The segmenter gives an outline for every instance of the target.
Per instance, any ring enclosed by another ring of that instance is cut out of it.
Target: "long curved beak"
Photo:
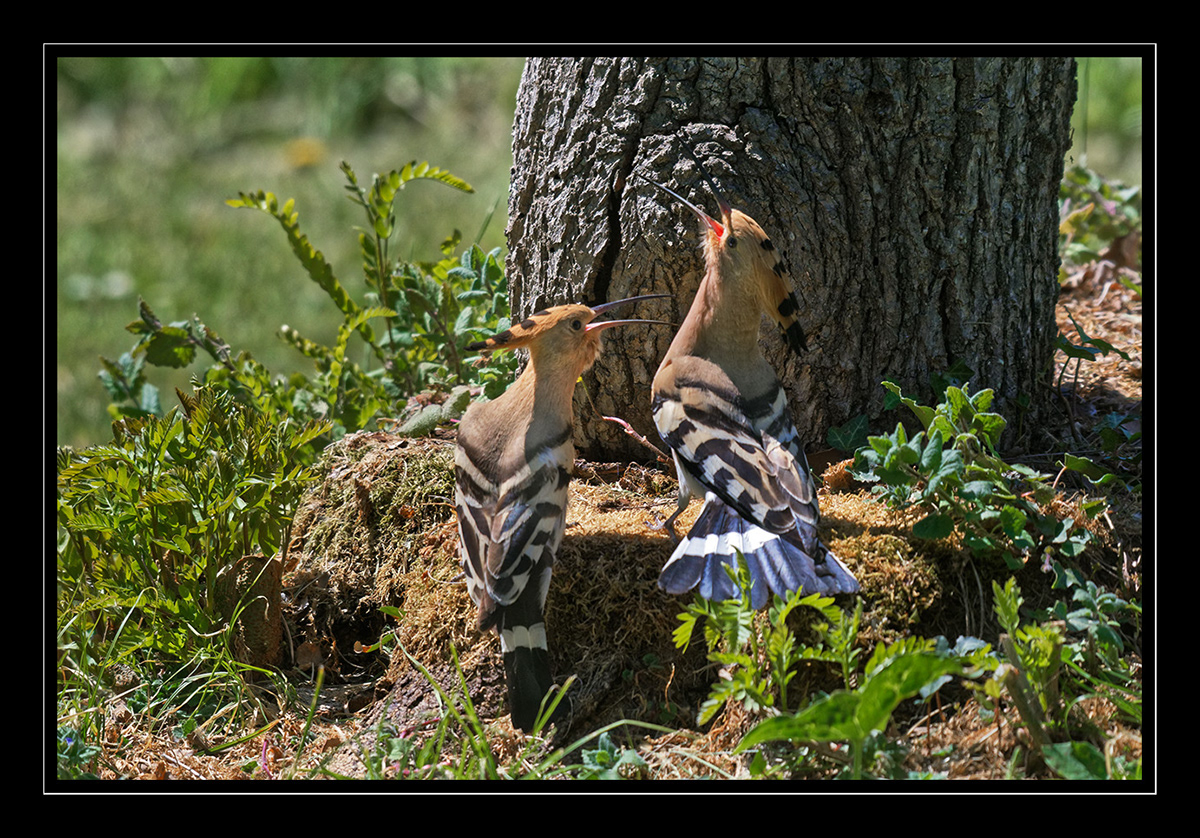
[[[685,152],[691,159],[708,185],[716,200],[724,223],[728,225],[732,212],[732,206],[716,186],[712,179],[691,149],[685,143],[683,146]]]
[[[601,331],[613,326],[642,323],[643,324],[659,324],[673,326],[674,324],[667,321],[663,321],[643,319],[625,319],[621,320],[593,321],[584,327],[585,332]]]
[[[647,294],[604,303],[591,308],[596,314],[600,314],[617,307],[628,304],[644,300],[670,297],[673,295],[667,294]]]
[[[674,325],[666,321],[639,319],[624,319],[620,320],[594,321],[585,326],[585,332],[599,331],[612,326],[638,323]],[[592,310],[597,314],[601,314],[614,308],[644,300],[672,297],[670,294],[651,294],[631,297],[594,306]]]
[[[640,178],[664,191],[682,203],[697,215],[700,220],[711,228],[719,238],[724,235],[725,227],[723,223],[716,220],[690,201],[671,189],[638,173],[634,173]],[[728,218],[728,207],[718,193],[716,193],[725,218]],[[710,188],[712,185],[709,180]]]

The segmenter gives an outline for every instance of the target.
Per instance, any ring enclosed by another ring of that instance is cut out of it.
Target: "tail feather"
[[[859,589],[857,581],[838,559],[816,541],[820,554],[814,557],[799,542],[768,531],[744,519],[714,494],[708,493],[700,515],[687,535],[682,539],[660,574],[659,585],[667,593],[682,594],[699,585],[699,592],[705,599],[718,600],[728,599],[740,594],[724,567],[733,566],[739,553],[744,557],[749,575],[751,607],[758,610],[766,605],[771,591],[783,597],[796,590],[826,595],[853,593]]]
[[[753,554],[753,564],[747,556],[748,565],[752,568],[757,565],[764,580],[763,588],[768,588],[773,591],[795,591],[803,586],[802,578],[795,570],[795,551],[788,551],[785,547],[786,543],[781,537],[765,541],[759,553]],[[767,596],[765,591],[760,595],[762,604],[755,607],[761,607],[766,603]],[[755,579],[752,572],[751,579]]]
[[[544,697],[553,687],[548,651],[545,647],[544,624],[538,624],[533,631],[518,632],[502,631],[503,656],[511,715],[513,726],[525,731],[533,730]],[[533,634],[540,635],[537,646],[529,641]]]
[[[545,567],[537,584],[529,584],[513,604],[497,609],[498,618],[495,625],[501,640],[510,710],[514,727],[528,732],[533,729],[544,698],[555,685],[552,675],[543,614],[544,591],[549,582],[550,568]],[[565,699],[556,710],[552,720],[559,720],[565,717],[570,706]]]

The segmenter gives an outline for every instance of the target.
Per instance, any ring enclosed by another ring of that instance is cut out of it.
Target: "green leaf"
[[[415,287],[409,287],[404,289],[405,296],[409,304],[415,312],[422,313],[436,312],[438,307],[423,291]]]
[[[893,382],[885,380],[882,384],[888,390],[902,403],[910,409],[916,416],[927,431],[934,420],[935,412],[933,409],[919,404],[912,399],[903,395],[899,386]]]
[[[691,640],[692,635],[697,621],[697,615],[689,611],[676,615],[681,624],[675,628],[672,634],[672,638],[676,647],[684,652],[686,652]]]
[[[913,536],[924,539],[936,539],[948,537],[954,530],[954,522],[951,516],[938,513],[931,513],[916,523],[912,528]]]
[[[874,675],[856,692],[838,691],[811,704],[795,716],[779,716],[764,721],[748,732],[737,747],[738,752],[766,741],[831,741],[848,740],[861,743],[872,731],[885,729],[892,713],[902,700],[916,695],[928,684],[943,676],[962,673],[962,666],[958,659],[931,653],[913,653],[898,657]]]
[[[1064,779],[1073,780],[1106,779],[1107,775],[1105,756],[1096,746],[1088,742],[1079,741],[1063,742],[1044,746],[1042,752],[1047,764]]]
[[[968,427],[974,414],[974,410],[969,399],[961,388],[952,386],[947,388],[945,402],[947,406],[949,419],[954,426],[961,429]]]
[[[1099,480],[1110,473],[1109,472],[1088,458],[1073,455],[1069,453],[1065,453],[1064,464],[1067,469],[1080,473],[1084,475],[1094,482]]]
[[[1067,312],[1072,323],[1085,344],[1095,347],[1100,354],[1106,354],[1109,352],[1114,352],[1127,361],[1131,360],[1128,354],[1102,339],[1090,337],[1086,334],[1070,312]]]
[[[606,731],[597,739],[597,749],[584,749],[582,753],[583,769],[579,779],[622,780],[621,768],[626,767],[638,772],[646,767],[646,763],[636,752],[626,748],[620,748],[612,742],[610,732]]]
[[[457,317],[453,329],[454,332],[459,334],[465,332],[470,327],[474,320],[475,314],[474,307],[467,305],[462,308]]]
[[[1005,505],[1000,511],[1000,522],[1006,534],[1011,538],[1016,537],[1018,533],[1024,533],[1027,520],[1026,514],[1021,510],[1009,505]]]
[[[150,507],[191,501],[191,497],[186,490],[180,487],[163,487],[147,493],[138,500],[137,507]]]
[[[859,720],[859,709],[862,702],[862,696],[856,692],[839,691],[811,704],[794,717],[780,716],[765,720],[749,731],[739,744],[736,750],[742,750],[767,741],[819,742],[824,741],[861,741],[870,733],[870,729],[864,730]]]
[[[830,446],[841,451],[852,453],[867,443],[867,431],[869,424],[865,414],[859,414],[840,427],[831,427],[827,433],[827,441]]]
[[[975,395],[970,397],[971,404],[975,411],[982,413],[987,411],[994,399],[994,391],[989,388],[978,391]]]
[[[961,453],[955,449],[944,449],[937,470],[928,476],[928,481],[924,495],[928,498],[936,497],[938,492],[947,490],[957,484],[960,475],[965,468]]]
[[[931,374],[930,381],[934,393],[938,396],[943,398],[947,388],[951,386],[961,386],[974,376],[974,370],[960,359],[944,372]]]
[[[185,367],[194,360],[196,352],[195,344],[187,330],[172,325],[159,329],[143,346],[147,361],[155,366],[177,368]]]
[[[372,318],[381,317],[389,318],[398,316],[395,311],[384,307],[374,307],[370,308],[361,309],[351,317],[347,317],[345,329],[356,330],[363,324]]]
[[[961,674],[962,665],[956,658],[930,653],[916,653],[902,656],[871,678],[861,690],[862,700],[859,710],[859,725],[870,730],[884,730],[892,713],[902,700],[919,694],[924,687],[946,675]]]
[[[332,429],[332,422],[327,420],[321,421],[314,420],[309,422],[294,435],[288,442],[289,447],[294,450],[302,448],[310,442],[323,435],[329,433]]]
[[[942,462],[944,442],[940,431],[934,430],[929,435],[928,443],[921,455],[920,469],[924,473],[938,473]]]
[[[974,480],[963,484],[960,490],[960,495],[973,500],[983,500],[991,496],[995,487],[992,481],[988,480]]]
[[[1060,234],[1067,235],[1074,235],[1078,230],[1081,224],[1086,221],[1096,207],[1093,201],[1070,212],[1060,223]]]
[[[1007,421],[1000,415],[995,413],[979,412],[972,418],[971,429],[983,436],[993,451],[998,447],[1001,436],[1007,426]]]
[[[897,449],[900,461],[906,465],[915,465],[921,461],[923,448],[924,432],[917,432],[916,435]]]
[[[149,415],[162,415],[163,409],[160,400],[159,388],[149,383],[144,383],[141,388],[141,392],[139,398],[139,406],[140,410]]]
[[[1019,610],[1024,601],[1020,590],[1014,578],[1010,577],[1002,588],[996,580],[992,581],[994,601],[994,609],[1001,625],[1007,634],[1015,635],[1019,627]]]
[[[1070,342],[1067,338],[1060,334],[1056,339],[1056,348],[1070,358],[1092,361],[1098,353],[1096,349],[1084,346],[1078,346]]]
[[[475,191],[469,184],[447,171],[436,167],[431,167],[428,162],[417,163],[413,161],[403,167],[398,175],[399,186],[415,179],[432,179],[465,192],[471,193]]]
[[[868,436],[868,443],[872,452],[880,458],[886,457],[893,447],[893,438],[886,436]]]

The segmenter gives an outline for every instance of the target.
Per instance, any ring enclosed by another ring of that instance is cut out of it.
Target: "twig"
[[[642,444],[655,452],[660,461],[666,463],[670,462],[669,458],[659,449],[648,441],[645,437],[632,428],[626,421],[618,417],[606,416],[602,416],[602,418],[620,425],[627,434],[633,437]]]
[[[663,452],[651,443],[642,435],[636,431],[624,420],[618,417],[607,416],[600,414],[602,419],[613,422],[621,426],[625,432],[647,447],[655,453],[660,462],[667,463],[672,462]],[[599,412],[591,398],[590,393],[581,378],[579,383],[592,409],[599,415]]]

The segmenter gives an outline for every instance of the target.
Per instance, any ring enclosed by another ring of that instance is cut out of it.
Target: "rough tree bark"
[[[715,215],[715,202],[681,145],[691,148],[732,203],[758,220],[790,262],[810,349],[802,358],[789,357],[775,330],[763,329],[763,347],[789,392],[798,428],[820,447],[827,429],[864,412],[878,428],[896,422],[896,414],[883,415],[884,378],[927,400],[931,376],[961,364],[973,371],[970,387],[995,389],[1000,410],[1014,418],[1017,397],[1028,397],[1027,428],[1043,411],[1056,331],[1058,194],[1075,94],[1075,62],[1069,58],[539,58],[528,61],[518,95],[508,229],[508,273],[515,316],[571,300],[592,304],[635,294],[670,291],[675,298],[641,305],[635,315],[682,321],[703,270],[695,216],[633,173],[665,183]],[[599,414],[620,415],[657,444],[649,409],[649,384],[674,332],[668,326],[610,331],[601,359],[584,381]],[[645,459],[647,451],[598,415],[578,393],[580,453]]]

